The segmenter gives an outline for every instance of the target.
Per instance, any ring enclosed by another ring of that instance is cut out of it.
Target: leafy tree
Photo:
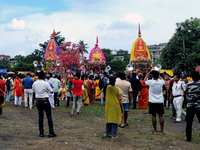
[[[123,61],[121,59],[117,59],[117,60],[112,61],[110,65],[111,66],[111,70],[115,72],[124,72],[127,64]]]
[[[86,46],[89,44],[85,43],[84,42],[83,40],[80,40],[78,44],[77,43],[78,47],[83,47],[79,49],[85,53],[88,53],[87,49],[90,47]],[[82,44],[83,46],[84,47],[81,46]]]
[[[14,66],[13,66],[11,70],[14,72],[19,71],[28,71],[35,72],[35,68],[34,68],[33,64],[28,64],[24,62],[20,62],[18,63]]]
[[[194,70],[199,63],[200,57],[200,19],[196,18],[190,18],[183,22],[179,23],[176,24],[177,28],[176,27],[176,31],[165,47],[163,48],[160,60],[162,66],[166,69],[174,69],[177,71],[185,71],[190,72]]]
[[[9,61],[5,59],[1,59],[0,62],[0,69],[10,69],[11,67]]]
[[[13,72],[20,71],[28,71],[35,72],[35,69],[33,65],[33,62],[35,59],[33,55],[29,55],[25,57],[25,56],[18,55],[13,58],[17,60],[17,64],[12,67],[11,69]]]
[[[111,62],[114,58],[115,57],[111,54],[112,50],[103,48],[102,50],[104,54],[106,61],[108,64],[111,64]]]

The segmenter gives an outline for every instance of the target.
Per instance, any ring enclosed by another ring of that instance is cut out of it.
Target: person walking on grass
[[[4,99],[6,96],[6,88],[7,90],[5,81],[3,81],[3,79],[0,75],[0,118],[2,118],[3,117],[2,112],[2,104],[4,103]]]
[[[187,108],[186,113],[187,111],[186,120],[187,118],[186,129],[186,136],[185,141],[190,142],[191,142],[192,136],[192,125],[195,113],[197,117],[200,124],[200,82],[198,82],[199,80],[199,73],[195,71],[196,72],[192,72],[191,76],[192,76],[193,81],[192,83],[188,83],[186,89]]]
[[[102,76],[100,76],[99,83],[99,87],[101,91],[101,105],[105,104],[104,103],[103,95],[105,90],[104,89],[108,84],[107,72],[104,72]]]
[[[83,81],[81,80],[80,79],[81,76],[79,72],[77,72],[76,75],[75,79],[71,79],[74,77],[69,77],[70,81],[74,84],[73,91],[73,104],[72,111],[70,115],[70,117],[73,117],[74,115],[74,113],[77,101],[78,101],[77,116],[78,117],[82,117],[80,116],[80,112],[82,101],[82,96],[83,94],[82,89]]]
[[[13,84],[13,81],[10,75],[11,74],[8,74],[8,78],[6,80],[7,91],[6,96],[6,102],[9,103],[10,103],[11,96]]]
[[[21,74],[19,76],[18,73],[15,79],[14,90],[15,88],[15,106],[18,106],[16,105],[21,106],[22,98],[23,93],[22,92],[22,88],[20,87],[20,83],[22,83]]]
[[[131,83],[132,88],[133,92],[132,90],[133,102],[133,109],[137,109],[136,106],[136,102],[137,98],[140,94],[141,88],[141,82],[136,78],[136,74],[134,71],[132,74],[132,78],[128,81]]]
[[[175,121],[173,122],[176,123],[180,123],[181,121],[181,115],[182,113],[185,117],[186,116],[186,112],[182,109],[184,98],[184,93],[186,89],[186,86],[184,82],[182,81],[180,81],[180,75],[179,73],[175,73],[173,86],[172,87],[172,93],[170,97],[171,100],[173,96],[173,103],[176,110],[176,112],[177,116]]]
[[[34,82],[35,81],[31,78],[31,74],[29,73],[27,73],[25,78],[22,80],[22,84],[24,85],[24,93],[25,105],[25,109],[27,109],[28,107],[28,98],[29,100],[29,107],[31,110],[33,106],[33,101],[32,103],[33,98],[33,94],[32,85]]]
[[[125,80],[126,78],[126,77],[125,73],[120,73],[120,81],[119,79],[116,83],[116,86],[119,87],[122,92],[121,96],[124,109],[124,113],[122,114],[121,125],[120,123],[119,127],[124,128],[126,126],[128,126],[127,119],[128,119],[128,115],[130,103],[132,104],[132,90],[130,82],[129,82]],[[130,95],[130,99],[129,101],[129,97]]]
[[[58,78],[58,75],[54,75],[56,76],[52,79],[51,77],[51,81],[53,82],[54,89],[53,87],[54,97],[54,105],[58,107],[60,106],[58,96],[58,92],[61,87],[61,82]]]
[[[51,108],[49,100],[49,93],[53,93],[53,91],[48,82],[45,81],[45,73],[41,71],[38,75],[38,79],[39,78],[36,82],[35,81],[32,87],[36,97],[37,106],[39,118],[38,123],[39,121],[39,133],[40,131],[39,137],[44,137],[44,130],[43,125],[44,111],[45,111],[48,122],[49,129],[49,133],[48,137],[54,137],[58,136],[54,133],[53,126],[53,122],[51,112]]]
[[[159,76],[159,72],[154,70],[151,72],[149,72],[146,75],[145,80],[144,78],[145,84],[147,84],[149,87],[149,114],[152,114],[152,122],[154,130],[154,131],[150,132],[155,135],[157,134],[156,119],[156,114],[158,114],[159,118],[161,131],[161,135],[163,135],[165,134],[163,130],[164,128],[164,117],[163,119],[164,109],[163,104],[164,100],[162,90],[163,86],[165,83],[163,79]],[[151,80],[147,80],[148,76],[149,78],[150,73],[152,74],[153,79]]]
[[[54,100],[54,93],[49,93],[49,101],[52,108],[53,109],[55,109]],[[53,83],[50,79],[50,75],[48,73],[46,76],[46,80],[49,84],[53,91],[54,87]]]
[[[106,131],[104,135],[105,136],[111,136],[112,139],[114,139],[118,138],[117,134],[118,126],[121,122],[121,117],[124,112],[123,104],[122,101],[121,96],[122,92],[119,87],[115,86],[116,78],[113,76],[112,75],[109,79],[109,84],[106,88],[105,90],[106,90],[104,97],[105,97],[105,108],[106,126]]]

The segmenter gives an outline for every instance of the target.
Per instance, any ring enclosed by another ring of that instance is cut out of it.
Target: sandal
[[[119,125],[120,128],[126,128],[123,126]]]
[[[74,117],[74,115],[70,114],[70,117]]]
[[[175,120],[177,118],[172,116],[169,118]]]
[[[114,137],[112,135],[111,139],[119,139],[119,137],[118,136]]]
[[[123,126],[129,126],[129,124],[127,123]]]
[[[166,134],[164,132],[160,134],[164,136]]]
[[[76,117],[80,118],[83,116],[80,115]]]
[[[150,134],[156,135],[158,134],[154,132],[156,131],[153,131],[149,133],[152,133]]]
[[[108,134],[103,134],[103,137],[108,137]]]
[[[191,140],[187,140],[187,138],[185,138],[184,141],[189,142],[191,142]]]

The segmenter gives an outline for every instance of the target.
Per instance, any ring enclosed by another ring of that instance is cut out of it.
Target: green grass
[[[124,128],[119,128],[118,131],[119,140],[111,140],[110,137],[103,137],[105,130],[105,107],[100,105],[100,101],[95,101],[91,106],[82,106],[80,114],[84,117],[80,118],[74,117],[69,117],[71,108],[66,108],[66,101],[60,101],[60,107],[55,108],[58,110],[52,111],[55,132],[57,133],[58,137],[51,139],[47,139],[48,129],[48,124],[45,115],[44,118],[45,138],[38,138],[38,123],[37,125],[38,118],[37,109],[34,105],[34,109],[30,110],[25,110],[24,107],[15,107],[11,104],[8,106],[3,108],[3,114],[9,119],[0,119],[0,145],[0,149],[98,149],[106,149],[110,150],[123,149],[169,149],[170,144],[175,149],[198,149],[200,143],[199,128],[194,128],[193,133],[193,139],[191,143],[186,143],[182,140],[185,136],[185,125],[178,126],[169,119],[172,113],[171,110],[166,110],[164,115],[165,121],[165,126],[164,131],[167,135],[161,136],[159,131],[157,136],[149,133],[153,130],[151,116],[149,115],[147,109],[130,110],[127,123],[130,125]],[[160,130],[158,116],[157,121],[158,130]],[[1,140],[1,136],[5,139],[6,140]],[[64,143],[66,142],[70,143],[67,145]],[[29,147],[24,147],[25,145],[29,145]],[[10,139],[6,137],[10,135]],[[176,145],[172,142],[178,143]],[[5,141],[9,140],[13,142]]]

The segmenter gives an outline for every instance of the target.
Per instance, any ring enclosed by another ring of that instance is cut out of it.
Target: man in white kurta
[[[174,78],[174,82],[172,87],[173,103],[176,110],[177,116],[175,121],[173,122],[176,123],[180,123],[181,121],[181,115],[182,113],[185,117],[186,116],[186,112],[182,110],[182,107],[184,99],[184,93],[186,89],[186,84],[182,81],[180,81],[180,75],[175,75]]]

